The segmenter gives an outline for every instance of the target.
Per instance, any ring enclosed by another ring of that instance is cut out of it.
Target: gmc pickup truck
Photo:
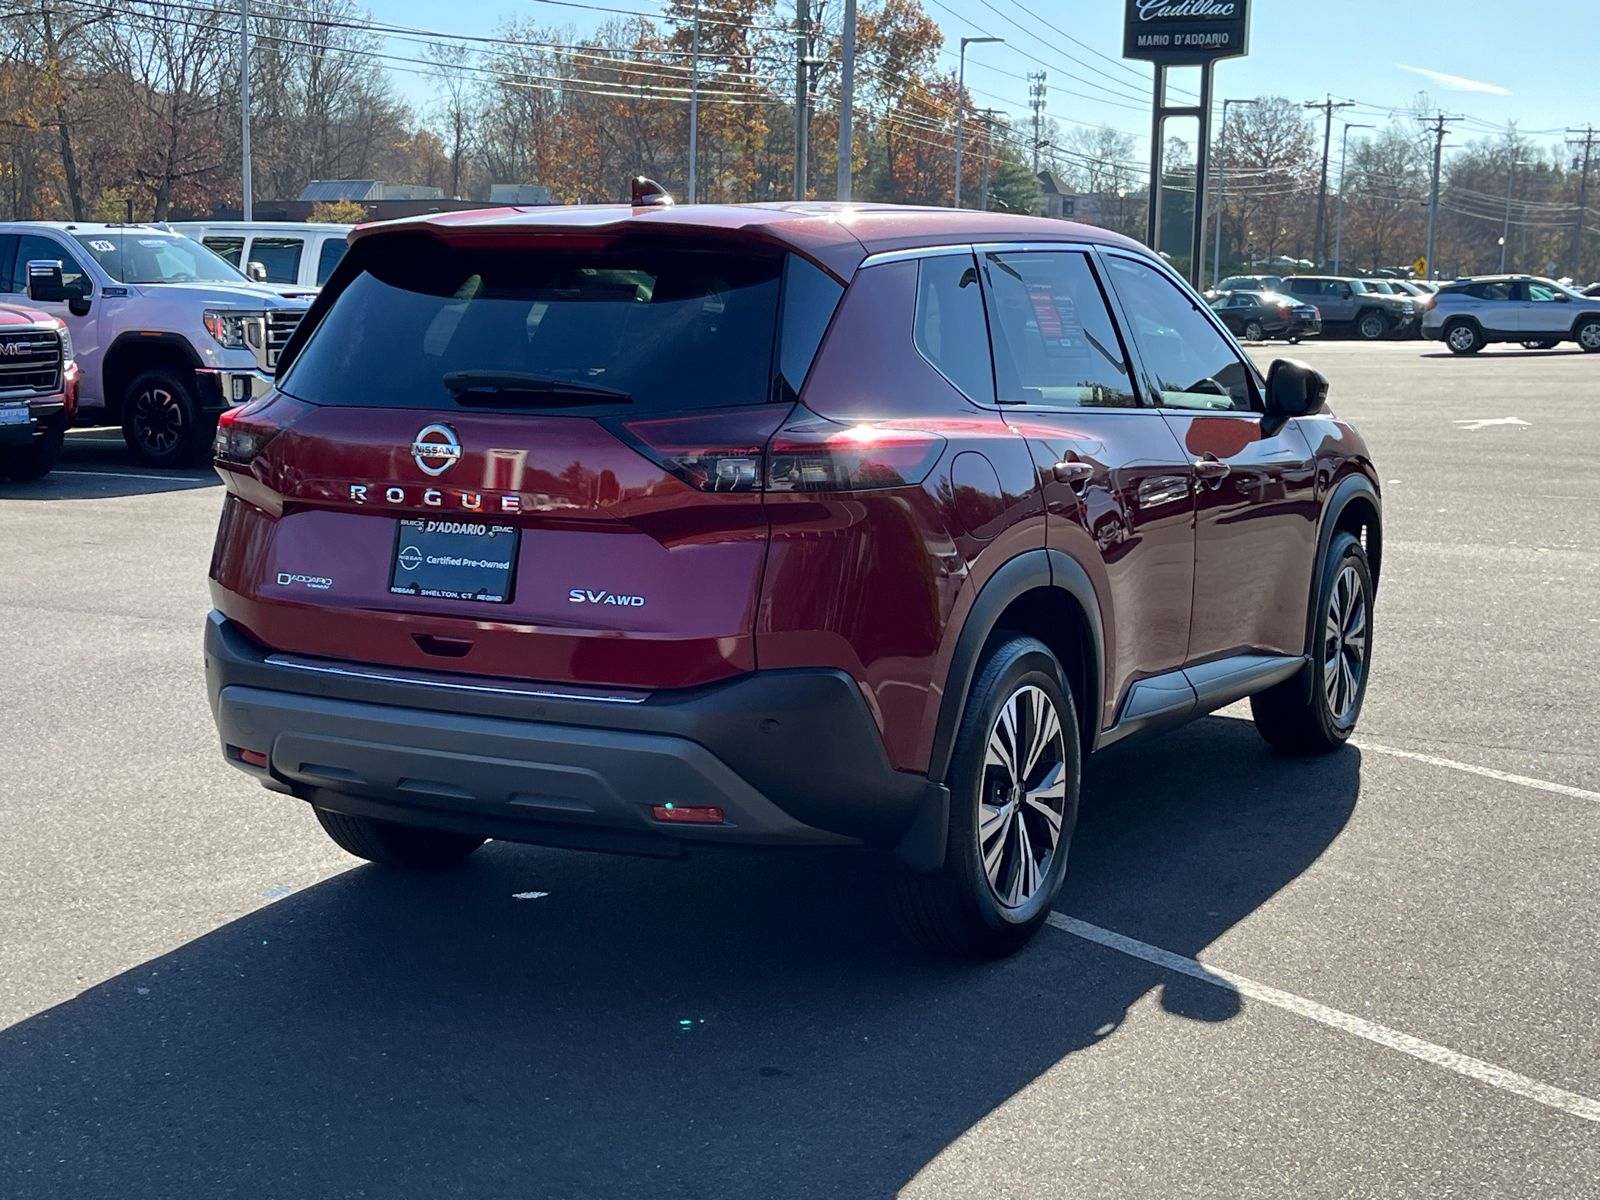
[[[231,405],[249,401],[269,388],[279,353],[315,296],[254,283],[201,244],[156,226],[126,224],[19,222],[0,224],[0,300],[39,309],[64,321],[69,331],[79,367],[79,423],[120,425],[130,451],[142,464],[158,467],[179,467],[207,462],[218,416]],[[28,262],[60,261],[62,299],[28,299]]]

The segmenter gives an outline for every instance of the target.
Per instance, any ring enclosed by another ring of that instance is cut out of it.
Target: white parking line
[[[1425,763],[1571,797],[1600,802],[1600,792],[1565,785],[1411,751],[1373,744],[1363,740],[1350,743],[1362,750]]]
[[[57,469],[53,474],[68,476],[81,476],[126,479],[133,479],[175,484],[182,483],[205,483],[210,482],[204,478],[96,471],[69,469]]]
[[[1600,1122],[1600,1101],[1539,1082],[1522,1075],[1287,992],[1254,981],[1149,944],[1058,913],[1051,913],[1047,919],[1051,926],[1088,941],[1224,989],[1285,1010],[1485,1084],[1512,1093],[1590,1121]]]

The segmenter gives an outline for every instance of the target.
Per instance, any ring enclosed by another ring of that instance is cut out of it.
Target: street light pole
[[[954,207],[961,208],[962,157],[963,149],[963,129],[965,113],[964,66],[966,50],[969,44],[992,43],[1004,42],[1003,38],[988,36],[983,37],[964,37],[960,39],[958,75],[958,117],[956,135],[955,182],[954,191]]]
[[[1220,252],[1222,233],[1222,215],[1223,185],[1225,174],[1225,145],[1227,114],[1230,105],[1256,105],[1260,101],[1253,99],[1225,99],[1223,103],[1221,128],[1218,139],[1219,143],[1217,193],[1215,201],[1217,207],[1213,270],[1213,287],[1220,279]]]
[[[1341,140],[1341,151],[1338,205],[1336,223],[1336,242],[1333,266],[1333,274],[1338,277],[1342,253],[1342,218],[1345,194],[1345,175],[1347,156],[1347,145],[1348,133],[1351,128],[1376,128],[1371,124],[1363,124],[1344,122]]]
[[[850,201],[852,192],[853,146],[853,100],[856,45],[856,0],[844,0],[843,23],[841,38],[840,105],[838,143],[837,198],[841,201]]]
[[[250,139],[250,107],[249,92],[250,72],[248,23],[249,17],[248,0],[240,0],[240,41],[241,61],[240,65],[241,107],[242,197],[242,219],[247,222],[253,221],[253,196]]]
[[[699,0],[695,0],[693,11],[692,44],[692,63],[690,109],[688,189],[688,201],[691,205],[697,202],[697,141],[698,107],[700,9]]]

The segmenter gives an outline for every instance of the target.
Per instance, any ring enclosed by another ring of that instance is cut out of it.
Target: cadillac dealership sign
[[[1248,51],[1248,0],[1126,0],[1124,57],[1151,61],[1167,65],[1200,64],[1223,58],[1245,55]]]

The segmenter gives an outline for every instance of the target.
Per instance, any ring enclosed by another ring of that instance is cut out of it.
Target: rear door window
[[[323,242],[319,252],[317,272],[315,283],[319,287],[324,286],[348,251],[349,245],[344,238],[330,238]]]
[[[915,345],[924,358],[969,399],[986,405],[995,402],[995,387],[983,298],[975,259],[970,251],[924,258],[918,261],[918,295],[913,331]]]
[[[1001,403],[1024,403],[1057,407],[1132,407],[1138,403],[1126,356],[1102,294],[1085,254],[1073,251],[989,252],[983,256],[984,282],[989,305],[991,339],[994,345],[997,397]]]
[[[311,402],[332,405],[425,408],[485,407],[598,411],[684,410],[763,403],[772,397],[783,255],[641,249],[567,253],[410,247],[374,259],[341,293],[279,383],[286,393]]]
[[[304,247],[303,238],[267,237],[257,236],[252,240],[249,251],[249,262],[260,262],[265,269],[267,282],[293,284],[298,282],[300,263]]]
[[[245,241],[244,237],[211,235],[200,238],[201,244],[236,268],[240,267]]]

